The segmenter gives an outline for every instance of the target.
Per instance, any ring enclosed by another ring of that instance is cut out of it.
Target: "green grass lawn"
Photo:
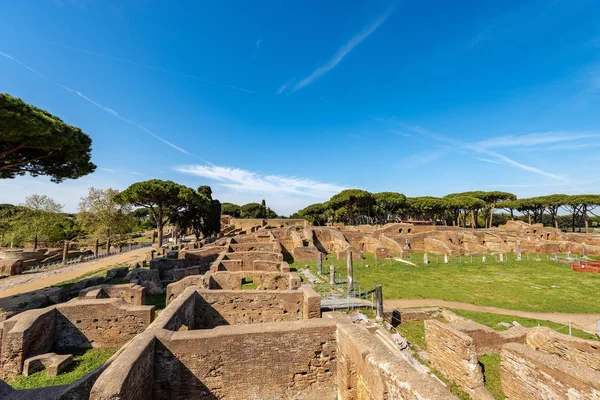
[[[30,389],[51,386],[65,385],[73,383],[78,379],[82,377],[88,373],[93,371],[106,362],[116,351],[115,349],[89,349],[83,353],[74,356],[73,364],[64,372],[55,377],[49,377],[45,370],[38,372],[26,377],[22,375],[8,382],[14,389]]]
[[[600,287],[600,274],[580,273],[571,270],[570,265],[549,261],[546,255],[540,255],[541,261],[534,261],[535,255],[524,256],[523,261],[517,261],[515,255],[509,254],[506,262],[501,263],[496,261],[494,256],[487,256],[487,263],[481,263],[481,257],[452,257],[449,264],[443,264],[443,257],[429,254],[429,265],[423,265],[423,253],[411,253],[411,259],[417,266],[413,266],[389,259],[377,260],[370,254],[365,254],[365,259],[354,262],[354,278],[363,291],[373,290],[376,284],[382,284],[384,299],[408,299],[431,298],[518,310],[538,312],[600,313],[600,303],[597,298]],[[335,255],[331,255],[323,263],[323,272],[328,275],[328,266],[332,264],[336,266],[336,277],[345,279],[346,269],[346,260],[335,260]],[[296,260],[291,264],[300,270],[306,264],[312,272],[316,274],[316,261]]]

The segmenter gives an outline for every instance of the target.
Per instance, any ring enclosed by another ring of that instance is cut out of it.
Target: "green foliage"
[[[196,195],[187,203],[183,209],[172,217],[172,222],[177,223],[180,228],[190,228],[199,240],[201,234],[205,236],[209,236],[220,231],[220,225],[221,205],[219,201],[212,199],[212,190],[208,185],[199,187]]]
[[[221,204],[222,214],[231,216],[231,217],[235,218],[239,218],[241,215],[241,207],[238,205],[232,203],[228,203],[226,202]]]
[[[49,377],[45,370],[38,372],[26,377],[20,376],[8,382],[13,388],[19,390],[72,384],[78,379],[102,366],[116,351],[116,349],[94,348],[88,350],[81,354],[75,355],[73,364],[63,373],[55,377]]]
[[[338,211],[343,210],[348,224],[353,225],[357,222],[368,222],[359,217],[369,213],[370,209],[375,203],[375,199],[373,195],[366,191],[358,189],[347,189],[333,196],[327,203],[328,208],[334,211]],[[343,214],[339,213],[335,214],[336,219],[341,219]]]
[[[267,210],[264,206],[258,203],[249,203],[242,206],[240,210],[240,218],[255,219],[266,218],[266,214]]]
[[[143,207],[147,209],[157,223],[158,233],[158,243],[162,245],[162,233],[164,225],[168,220],[170,216],[175,214],[186,207],[190,204],[206,201],[206,197],[185,186],[169,181],[153,179],[146,181],[134,183],[115,197],[115,202],[122,204],[129,204],[139,207]]]
[[[91,138],[78,128],[67,124],[57,117],[44,110],[37,108],[7,94],[0,94],[0,178],[13,178],[19,175],[30,174],[34,176],[43,175],[49,176],[51,180],[58,183],[66,179],[75,179],[91,173],[97,168],[91,161]]]
[[[47,196],[43,196],[34,194],[26,198],[24,205],[7,208],[0,212],[0,245],[22,246],[24,242],[31,241],[36,249],[39,242],[44,242],[51,245],[54,245],[61,241],[71,239],[77,235],[79,231],[78,227],[73,219],[70,215],[62,213],[62,206]]]
[[[421,348],[426,350],[425,333],[424,325],[423,321],[405,321],[396,327],[396,330],[401,334],[411,343],[415,344]]]
[[[316,226],[320,226],[325,224],[327,220],[326,209],[324,203],[318,203],[307,206],[303,209],[298,211],[297,215],[292,216],[298,218],[303,218],[310,222],[311,224]]]
[[[87,196],[82,198],[79,204],[79,212],[77,215],[77,220],[83,231],[90,237],[109,237],[115,234],[124,234],[130,232],[135,224],[135,220],[131,212],[131,206],[128,204],[120,204],[115,201],[120,191],[111,188],[105,189],[98,189],[90,187]]]

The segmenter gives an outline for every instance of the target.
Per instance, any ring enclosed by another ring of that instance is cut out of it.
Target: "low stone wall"
[[[145,305],[145,288],[142,286],[130,283],[131,284],[107,285],[101,285],[87,288],[79,292],[79,300],[85,300],[103,298],[119,298],[128,303],[134,305]]]
[[[403,360],[393,356],[380,340],[374,337],[365,328],[349,323],[338,323],[337,338],[338,343],[337,362],[337,375],[338,399],[343,400],[368,399],[444,400],[455,399],[440,382],[425,374],[420,373]]]
[[[204,275],[195,275],[186,277],[177,282],[171,283],[167,286],[166,293],[166,304],[168,305],[185,291],[188,287],[202,288],[206,288],[204,281]]]
[[[195,314],[196,318],[195,323],[195,329],[209,329],[221,325],[251,324],[272,322],[295,321],[308,318],[316,315],[315,305],[314,301],[308,306],[304,307],[304,290],[284,291],[258,291],[198,290]],[[320,300],[319,302],[319,316],[320,314]]]
[[[299,276],[295,273],[288,273],[261,271],[248,271],[236,272],[220,271],[218,272],[211,272],[204,275],[204,287],[210,289],[237,290],[242,288],[243,280],[252,279],[254,284],[258,285],[258,290],[285,290],[300,286],[301,280]]]
[[[333,321],[312,320],[291,322],[286,324],[269,323],[260,325],[224,326],[212,330],[179,332],[159,335],[156,347],[153,398],[164,399],[218,398],[223,399],[270,399],[279,398],[310,399],[335,399],[335,389],[336,325]]]
[[[280,252],[280,245],[276,242],[246,242],[248,243],[231,244],[229,247],[229,252],[246,252],[250,251],[271,252]]]
[[[154,306],[136,306],[128,304],[120,299],[113,299],[76,300],[39,310],[31,310],[15,316],[3,322],[1,331],[0,374],[4,378],[19,375],[22,371],[24,360],[32,356],[53,351],[60,353],[68,352],[74,348],[86,348],[95,347],[118,348],[145,329],[154,319]]]
[[[506,344],[501,353],[501,375],[502,387],[507,399],[524,400],[571,399],[587,399],[591,400],[600,398],[600,373],[565,360],[557,356],[536,351],[524,345],[516,344]]]
[[[448,379],[455,382],[462,389],[475,396],[482,398],[486,398],[485,393],[487,392],[484,386],[483,375],[481,368],[478,363],[477,351],[473,339],[466,334],[452,327],[451,324],[445,324],[435,320],[425,320],[425,338],[427,346],[427,351],[431,365],[439,371]]]
[[[582,366],[588,367],[596,371],[600,371],[600,343],[597,341],[586,340],[558,333],[549,328],[543,327],[537,327],[529,330],[526,339],[526,344],[535,350],[549,354],[554,354],[564,359],[575,363]]]
[[[524,344],[526,341],[526,337],[529,330],[521,326],[513,327],[506,331],[498,332],[487,326],[473,322],[456,322],[449,325],[453,328],[467,335],[473,339],[477,355],[488,354],[498,354],[504,344],[511,343],[519,343]]]
[[[273,263],[279,263],[283,262],[283,256],[281,253],[254,251],[245,252],[227,253],[220,258],[220,262],[215,262],[211,267],[211,271],[224,270],[233,272],[240,271],[244,271],[259,270]]]

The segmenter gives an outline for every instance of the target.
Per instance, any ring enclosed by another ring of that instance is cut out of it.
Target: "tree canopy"
[[[127,204],[120,204],[116,201],[119,191],[111,188],[103,189],[97,189],[92,187],[88,189],[88,195],[82,198],[79,204],[79,212],[77,215],[77,220],[84,232],[90,236],[96,237],[103,236],[109,237],[115,234],[123,234],[131,232],[133,226],[135,222],[131,205]]]
[[[91,161],[91,138],[80,129],[65,123],[57,117],[44,110],[37,108],[7,94],[0,94],[0,178],[13,178],[20,175],[29,174],[33,176],[44,175],[49,176],[51,180],[58,183],[66,179],[75,179],[91,173],[97,168]]]
[[[115,197],[115,201],[120,204],[130,204],[134,206],[147,208],[154,218],[157,224],[158,234],[158,243],[162,246],[163,228],[168,221],[171,215],[181,211],[190,204],[203,199],[206,201],[206,197],[197,193],[192,189],[174,182],[155,179],[151,180],[134,183]]]

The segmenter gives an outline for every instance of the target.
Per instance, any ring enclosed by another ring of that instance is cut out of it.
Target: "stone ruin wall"
[[[490,398],[483,384],[483,379],[477,357],[483,354],[499,354],[501,358],[501,384],[508,399],[560,399],[564,398],[595,399],[600,395],[600,347],[597,342],[567,336],[543,327],[531,328],[515,327],[503,332],[497,332],[489,328],[473,322],[445,323],[434,320],[425,321],[427,352],[432,366],[476,398]]]
[[[0,373],[3,379],[19,375],[22,371],[24,361],[29,357],[54,351],[63,352],[78,348],[102,347],[107,348],[118,348],[145,329],[154,319],[154,306],[136,306],[128,304],[119,299],[106,299],[80,300],[76,299],[66,303],[41,309],[26,311],[3,322],[0,328]]]
[[[427,352],[431,365],[438,370],[448,379],[453,381],[462,389],[471,395],[483,398],[486,398],[485,393],[488,391],[485,389],[482,371],[478,364],[478,360],[476,348],[472,338],[466,334],[452,327],[448,324],[444,324],[436,320],[425,320],[425,336],[427,348]]]
[[[500,373],[503,390],[508,399],[523,400],[568,399],[581,399],[592,400],[600,398],[600,373],[565,360],[555,355],[551,355],[536,351],[527,346],[518,344],[508,344],[501,350],[501,366]]]
[[[442,400],[457,399],[438,381],[434,380],[430,377],[419,373],[406,363],[390,354],[389,350],[367,330],[351,323],[347,319],[343,320],[338,313],[325,314],[325,318],[332,317],[338,322],[337,329],[337,374],[338,400],[371,399]]]
[[[336,324],[330,321],[315,320],[290,322],[285,324],[269,323],[259,325],[225,326],[217,330],[177,332],[159,336],[155,347],[153,398],[158,399],[219,398],[224,399],[260,398],[335,399],[335,389],[331,383],[335,375],[336,343]]]
[[[140,306],[145,304],[145,295],[146,289],[142,286],[130,283],[131,284],[107,285],[93,286],[80,291],[78,297],[81,300],[86,300],[104,298],[118,298],[132,305],[138,305]]]

